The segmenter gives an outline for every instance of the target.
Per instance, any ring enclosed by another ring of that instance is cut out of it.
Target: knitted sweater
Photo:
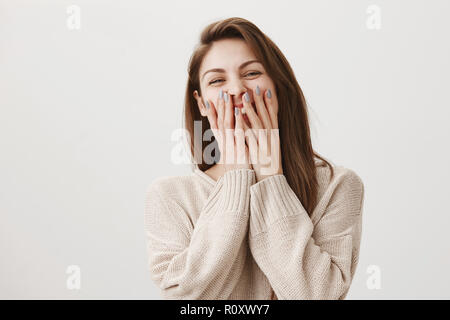
[[[251,169],[237,169],[226,172],[217,182],[196,167],[190,175],[162,177],[156,179],[147,187],[145,202],[145,227],[149,269],[153,281],[161,291],[162,299],[247,300],[269,300],[274,290],[277,299],[345,299],[352,281],[358,261],[362,226],[362,214],[364,187],[361,179],[355,172],[342,166],[334,166],[335,175],[330,182],[330,168],[317,165],[317,175],[319,184],[317,205],[313,212],[309,215],[283,175],[270,176],[256,183],[255,171]]]

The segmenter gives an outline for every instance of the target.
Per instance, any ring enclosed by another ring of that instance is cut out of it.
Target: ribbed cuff
[[[281,218],[307,213],[299,199],[289,185],[285,176],[281,174],[268,177],[250,187],[250,204],[251,208],[250,225],[250,236],[255,236],[260,233],[266,231],[268,226]]]
[[[214,207],[213,211],[236,212],[243,212],[248,213],[250,201],[250,186],[256,183],[255,171],[251,169],[236,169],[228,171],[221,177],[219,179],[213,192],[212,197],[215,199],[209,203],[205,210],[210,212],[212,207]]]

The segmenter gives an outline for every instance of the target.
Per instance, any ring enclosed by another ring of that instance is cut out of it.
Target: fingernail
[[[210,105],[208,101],[206,101],[206,108],[209,109],[210,107]]]
[[[233,108],[235,109],[235,115],[236,117],[239,113],[239,108],[237,107]]]
[[[256,88],[256,93],[259,97],[260,93],[260,89],[258,85]]]
[[[226,93],[224,93],[224,98],[225,102],[228,102],[228,94]]]
[[[251,101],[250,100],[249,96],[247,92],[245,92],[244,97],[247,102]]]
[[[223,99],[223,91],[221,88],[219,95],[219,99]]]
[[[267,92],[267,97],[270,98],[272,97],[271,91],[269,88]]]

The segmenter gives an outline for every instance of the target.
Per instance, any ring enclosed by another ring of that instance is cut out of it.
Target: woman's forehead
[[[212,47],[205,56],[203,60],[201,69],[205,70],[211,68],[229,68],[233,66],[237,68],[244,62],[250,60],[255,60],[256,58],[249,46],[242,40],[238,39],[225,39],[213,43]]]

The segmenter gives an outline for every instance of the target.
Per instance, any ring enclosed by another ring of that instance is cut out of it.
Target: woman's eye
[[[209,84],[213,84],[222,79],[219,79],[209,82]]]
[[[250,72],[247,74],[246,75],[246,76],[253,75],[258,75],[262,73],[257,71],[255,72]],[[218,81],[223,81],[223,79],[215,79],[217,80],[210,81],[209,84],[213,84],[217,82]]]
[[[247,76],[253,74],[257,75],[262,73],[260,72],[256,72],[258,71],[254,72],[251,72],[247,74]]]

